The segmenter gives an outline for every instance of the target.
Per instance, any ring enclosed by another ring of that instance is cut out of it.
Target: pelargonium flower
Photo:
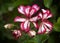
[[[31,6],[33,7],[29,6],[24,6],[22,5],[18,7],[18,9],[19,13],[20,13],[26,16],[26,18],[22,18],[18,16],[14,19],[14,22],[21,22],[20,26],[22,31],[23,29],[26,33],[27,32],[30,30],[30,22],[32,22],[37,29],[38,27],[38,26],[36,22],[38,20],[38,16],[32,17],[33,14],[37,12],[40,8],[35,4],[36,5]]]
[[[41,34],[48,32],[50,32],[51,31],[53,26],[51,22],[47,20],[48,18],[52,17],[52,15],[50,11],[48,10],[46,10],[42,9],[42,13],[39,13],[38,17],[40,18],[41,22],[40,26],[39,27],[38,33]]]

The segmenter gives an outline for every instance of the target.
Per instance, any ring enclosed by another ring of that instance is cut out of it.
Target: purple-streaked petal
[[[23,6],[19,6],[18,8],[18,12],[25,15],[25,11],[24,13],[25,7]]]
[[[38,16],[34,16],[36,17],[30,18],[31,23],[32,22],[36,22],[38,20]]]
[[[18,16],[14,19],[14,22],[25,22],[27,20],[24,18],[22,18]]]
[[[24,26],[23,28],[24,23],[23,21],[20,25],[21,30],[24,30]]]
[[[51,31],[45,24],[44,27],[46,30],[46,32],[50,32]]]

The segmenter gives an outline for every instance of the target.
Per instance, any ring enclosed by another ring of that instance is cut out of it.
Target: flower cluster
[[[51,31],[52,29],[52,25],[53,27],[52,23],[47,20],[48,18],[52,17],[52,15],[50,11],[49,10],[41,9],[43,11],[38,13],[40,14],[37,14],[37,15],[33,17],[33,15],[41,8],[39,6],[35,4],[36,5],[30,6],[24,6],[22,5],[18,7],[18,12],[24,15],[25,16],[27,17],[25,18],[21,18],[23,17],[17,16],[14,20],[14,22],[20,22],[20,26],[21,30],[27,32],[29,34],[27,35],[34,36],[36,35],[36,32],[35,31],[30,29],[31,26],[30,25],[32,22],[34,26],[37,30],[38,28],[38,34],[43,34]],[[20,30],[14,30],[13,33],[15,36],[16,37],[22,36],[21,35],[21,34]],[[38,25],[37,21],[41,20],[39,21],[41,21],[40,25]]]

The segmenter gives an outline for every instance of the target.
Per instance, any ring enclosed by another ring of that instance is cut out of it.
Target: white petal
[[[53,17],[52,16],[52,14],[50,14],[46,17],[49,18]]]
[[[39,13],[38,16],[40,18],[44,17],[43,16],[42,13]]]
[[[25,22],[27,20],[24,18],[22,18],[18,16],[14,19],[14,22]]]
[[[46,32],[49,32],[50,30],[45,24],[44,27],[46,30]]]
[[[34,22],[33,23],[36,29],[37,28],[38,29],[39,28],[38,23]]]
[[[47,19],[47,15],[49,15],[45,13],[44,15],[43,13],[43,19]]]
[[[45,13],[47,11],[44,9],[42,9],[42,12]]]
[[[28,17],[30,12],[31,7],[29,6],[28,5],[25,9],[25,12]]]
[[[28,19],[26,22],[25,20],[24,27],[25,29],[28,28],[28,21],[29,23]]]
[[[22,6],[18,7],[19,14],[20,13],[25,14],[24,9],[26,8],[23,6]]]
[[[28,20],[26,21],[25,22],[23,26],[24,26],[24,29],[26,32],[29,31],[30,26],[30,22]]]
[[[46,30],[43,25],[44,24],[41,24],[38,31],[39,34],[43,34]]]
[[[36,12],[35,9],[31,9],[30,13],[30,17],[31,16]]]
[[[36,16],[32,18],[30,20],[32,23],[34,21],[35,23],[38,19],[38,16]]]
[[[52,27],[51,24],[47,23],[43,23],[47,26],[50,27]]]
[[[52,25],[53,27],[52,22],[51,24],[48,20],[48,22],[44,22],[44,26],[45,25],[50,29],[48,30],[52,30]]]
[[[40,9],[39,6],[37,6],[36,4],[31,7],[33,8],[37,11]]]

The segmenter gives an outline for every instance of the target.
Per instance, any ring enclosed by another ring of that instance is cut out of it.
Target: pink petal
[[[30,19],[31,22],[36,22],[38,20],[38,16],[36,16]]]
[[[31,7],[29,6],[28,5],[25,9],[25,12],[26,16],[29,16]]]
[[[35,4],[31,7],[33,8],[37,11],[40,9],[38,5]]]
[[[20,27],[22,27],[20,28],[26,32],[28,32],[30,28],[30,22],[28,20],[23,23],[21,23]]]
[[[33,23],[36,29],[40,28],[39,27],[38,23],[34,22]]]
[[[23,6],[19,6],[18,8],[18,12],[25,15],[25,11],[24,13],[25,7]]]
[[[42,34],[46,32],[46,29],[45,29],[43,24],[41,22],[38,32],[38,34]]]
[[[14,22],[25,22],[27,20],[24,18],[22,18],[18,16],[14,19]]]

